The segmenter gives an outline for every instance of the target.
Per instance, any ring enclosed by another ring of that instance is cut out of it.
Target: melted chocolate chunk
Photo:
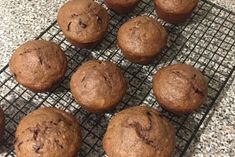
[[[148,136],[149,133],[152,129],[152,121],[151,116],[152,118],[152,113],[147,111],[146,114],[147,119],[148,117],[148,123],[147,127],[143,127],[139,122],[134,122],[128,125],[131,127],[134,129],[135,129],[136,132],[139,138],[143,140],[145,143],[149,145],[155,149],[158,149],[156,150],[160,149],[158,142],[158,141],[153,140],[155,139],[150,139]]]

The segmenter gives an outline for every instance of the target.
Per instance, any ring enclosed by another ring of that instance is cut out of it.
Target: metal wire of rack
[[[235,14],[223,8],[205,0],[200,1],[198,7],[194,12],[191,19],[181,26],[177,26],[171,25],[160,20],[155,13],[153,4],[151,0],[142,0],[132,13],[125,16],[120,16],[109,10],[111,19],[109,32],[103,41],[93,49],[78,49],[68,43],[64,37],[56,22],[55,22],[39,35],[36,39],[43,39],[53,41],[60,45],[65,52],[69,60],[69,64],[66,76],[62,83],[50,92],[46,93],[34,93],[26,89],[17,83],[9,72],[8,64],[0,72],[0,105],[3,109],[6,115],[6,131],[3,142],[0,145],[0,156],[14,157],[13,146],[15,129],[20,119],[31,111],[42,106],[56,107],[67,111],[73,114],[79,121],[82,127],[83,142],[79,156],[86,157],[98,157],[105,156],[101,143],[103,135],[109,119],[117,112],[127,107],[140,104],[147,104],[154,108],[156,108],[171,121],[176,130],[176,144],[175,157],[184,156],[185,153],[207,115],[213,106],[216,100],[234,71],[235,35]],[[122,70],[129,81],[129,88],[127,93],[121,103],[113,110],[103,115],[91,114],[85,111],[74,101],[69,90],[68,83],[72,74],[81,63],[92,58],[102,60],[110,60],[118,65]],[[181,116],[176,116],[160,108],[153,95],[151,89],[151,85],[152,75],[160,68],[174,63],[185,63],[190,64],[202,71],[207,79],[209,87],[209,95],[205,104],[198,110],[192,114]],[[167,47],[157,59],[152,64],[144,66],[129,63],[121,54],[120,50],[116,48],[116,33],[121,24],[131,17],[144,14],[154,17],[164,25],[169,34],[169,41]],[[97,2],[102,3],[102,1]]]

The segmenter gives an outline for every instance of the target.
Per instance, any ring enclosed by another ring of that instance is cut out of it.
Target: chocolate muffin
[[[121,14],[123,14],[129,12],[138,4],[139,0],[105,0],[105,2],[106,6],[112,10],[113,10],[118,13]]]
[[[183,64],[174,64],[176,65],[171,65],[161,69],[155,75],[153,81],[153,91],[156,98],[160,105],[167,110],[176,114],[186,114],[190,113],[200,107],[205,101],[207,97],[208,93],[208,88],[207,83],[202,73],[193,67],[189,65]]]
[[[155,6],[158,16],[167,22],[174,24],[177,24],[185,22],[191,15],[193,11],[196,7],[198,3],[198,0],[155,0]]]
[[[5,118],[4,113],[1,107],[0,108],[0,141],[3,137],[5,128]]]
[[[118,113],[113,117],[109,123],[105,134],[103,140],[103,146],[106,153],[109,157],[171,157],[173,153],[175,145],[175,135],[173,126],[169,123],[167,119],[160,115],[156,110],[149,107],[143,107],[139,106],[137,107],[133,107],[122,111]]]
[[[89,47],[93,46],[99,42],[100,42],[108,30],[109,18],[107,11],[100,5],[92,0],[71,0],[61,7],[58,14],[57,21],[60,27],[68,41],[75,46],[83,48],[84,47]]]
[[[75,99],[82,107],[88,111],[96,113],[103,112],[117,105],[122,99],[125,93],[127,88],[127,84],[125,79],[119,68],[114,64],[108,61],[101,61],[91,60],[81,65],[77,71],[73,75],[70,82],[70,86],[72,94]]]
[[[45,92],[52,88],[56,83],[62,80],[65,74],[67,67],[67,60],[65,55],[63,51],[54,43],[42,40],[32,40],[34,41],[29,41],[17,48],[10,59],[9,66],[11,72],[17,81],[25,87],[33,91],[38,92]]]
[[[75,157],[79,150],[81,141],[81,135],[80,128],[79,124],[73,116],[69,114],[64,111],[53,108],[41,108],[30,113],[20,121],[16,131],[16,137],[14,146],[17,157]]]
[[[156,57],[166,45],[167,43],[167,34],[163,26],[152,18],[147,16],[138,16],[128,21],[121,26],[118,32],[117,38],[119,47],[122,51],[123,55],[130,61],[134,63],[145,64],[146,64],[154,60]]]

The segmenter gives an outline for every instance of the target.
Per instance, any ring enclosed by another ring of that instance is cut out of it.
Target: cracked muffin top
[[[34,41],[29,41],[25,43],[15,50],[9,62],[9,67],[11,72],[17,81],[25,87],[33,91],[38,92],[43,92],[47,91],[53,87],[56,83],[62,80],[65,74],[67,67],[67,61],[66,57],[64,53],[59,46],[54,43],[42,40],[32,40]]]
[[[107,11],[100,5],[92,0],[71,0],[62,6],[58,13],[57,19],[58,23],[66,38],[74,45],[80,47],[88,47],[96,43],[101,40],[107,31],[108,30],[109,18]]]
[[[30,113],[20,121],[16,131],[15,142],[14,146],[17,157],[75,157],[79,150],[81,141],[81,137],[80,128],[79,124],[74,117],[64,111],[53,108],[41,108]]]
[[[160,105],[167,110],[177,114],[185,114],[190,113],[201,106],[205,101],[207,97],[208,91],[207,83],[204,77],[200,71],[189,65],[183,64],[174,64],[176,65],[171,65],[161,69],[155,75],[153,81],[153,91],[156,98]]]
[[[91,112],[103,112],[113,107],[119,103],[123,97],[125,93],[127,88],[127,84],[125,79],[122,73],[118,67],[114,63],[107,61],[102,61],[92,60],[82,64],[78,69],[73,75],[71,79],[70,84],[71,91],[73,96],[80,105],[85,109]]]
[[[135,107],[132,107],[124,110],[118,113],[113,117],[109,123],[105,134],[103,140],[103,146],[106,153],[109,157],[170,157],[173,153],[175,145],[175,135],[173,127],[167,119],[160,115],[156,110],[149,107],[139,106]]]
[[[5,118],[4,113],[1,107],[0,108],[0,140],[3,138],[5,126]]]

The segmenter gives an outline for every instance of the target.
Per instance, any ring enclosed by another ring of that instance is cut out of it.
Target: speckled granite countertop
[[[52,22],[53,22],[56,16],[57,8],[66,0],[42,0],[38,1],[26,0],[0,0],[0,5],[0,68],[7,64],[12,51],[15,48],[20,44],[36,36],[43,30]],[[235,156],[235,126],[234,122],[235,116],[235,86],[234,75],[233,75],[217,102],[217,103],[200,129],[196,137],[190,146],[186,156],[201,157],[205,156],[206,157],[210,156],[217,157],[231,157]],[[218,4],[226,8],[235,12],[235,0],[212,0],[213,2]]]

